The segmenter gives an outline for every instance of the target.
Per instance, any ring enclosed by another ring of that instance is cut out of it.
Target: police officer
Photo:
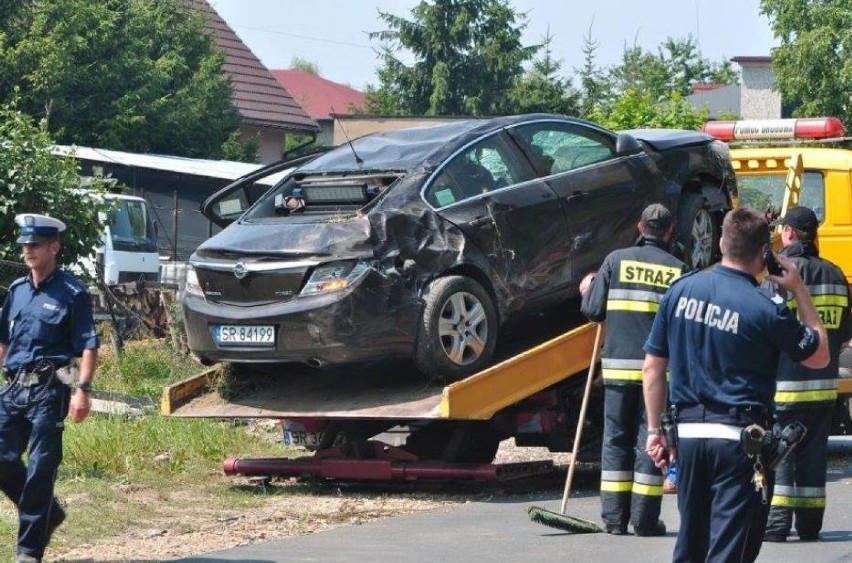
[[[674,227],[671,212],[661,204],[652,204],[643,211],[638,226],[640,237],[635,246],[614,251],[606,257],[583,299],[581,310],[591,321],[607,321],[607,335],[602,354],[602,372],[605,389],[601,484],[602,516],[607,533],[622,535],[627,533],[628,524],[631,520],[637,536],[657,536],[665,534],[665,526],[659,519],[663,489],[663,477],[648,455],[644,454],[645,428],[641,370],[644,358],[643,346],[651,327],[660,299],[671,282],[682,274],[685,264],[670,254],[670,242]]]
[[[812,209],[794,206],[780,221],[783,247],[780,254],[789,258],[798,270],[827,331],[830,359],[828,366],[822,369],[809,369],[784,357],[780,358],[775,399],[776,419],[783,426],[797,420],[807,427],[805,438],[777,469],[773,496],[764,541],[784,542],[791,531],[795,511],[795,525],[800,541],[817,541],[822,525],[826,499],[825,494],[828,440],[837,393],[837,380],[841,348],[852,336],[852,322],[850,318],[850,291],[843,272],[832,263],[819,257],[817,242],[818,219]],[[792,308],[796,307],[794,301],[787,304]]]
[[[765,218],[750,208],[738,208],[725,215],[721,240],[722,262],[709,270],[685,275],[672,284],[661,303],[645,348],[647,353],[642,371],[649,429],[646,449],[660,468],[676,457],[678,462],[678,505],[681,521],[673,561],[753,561],[758,556],[768,511],[755,484],[771,488],[771,475],[756,471],[754,460],[749,458],[741,444],[742,428],[754,423],[766,428],[773,396],[779,352],[809,368],[824,368],[829,360],[826,332],[795,267],[786,257],[778,257],[783,273],[770,279],[791,293],[799,310],[799,321],[786,305],[772,300],[771,294],[759,288],[756,278],[765,267],[764,252],[769,250],[770,232]],[[668,444],[660,427],[667,396],[666,367],[670,370],[669,399],[676,409],[679,444]]]
[[[17,507],[19,516],[17,563],[40,562],[53,531],[65,520],[65,513],[54,497],[54,483],[62,456],[63,421],[68,413],[74,422],[84,421],[90,410],[89,392],[96,365],[99,341],[95,331],[89,294],[80,282],[57,267],[57,256],[60,250],[59,233],[66,229],[62,221],[42,215],[25,214],[15,217],[20,229],[17,241],[23,247],[23,257],[30,271],[28,275],[12,283],[0,314],[0,362],[4,366],[7,383],[0,393],[0,488]],[[75,357],[81,357],[76,391],[70,389],[69,365]],[[28,461],[25,467],[21,456],[28,448]]]

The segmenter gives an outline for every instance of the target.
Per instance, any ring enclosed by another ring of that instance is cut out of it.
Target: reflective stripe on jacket
[[[778,410],[786,410],[817,405],[821,403],[832,404],[837,398],[837,379],[839,367],[839,355],[843,344],[852,338],[852,316],[850,312],[850,289],[842,271],[832,263],[819,257],[817,249],[812,242],[796,242],[782,249],[780,253],[793,261],[799,272],[827,332],[831,360],[826,368],[814,370],[792,361],[784,355],[780,358],[775,399]],[[786,302],[793,311],[796,307],[796,300],[790,299]]]
[[[642,366],[645,355],[643,348],[661,299],[668,287],[685,269],[684,263],[669,253],[667,244],[654,238],[641,238],[635,246],[614,251],[607,256],[582,301],[581,310],[586,317],[595,322],[607,321],[607,334],[602,353],[602,373],[605,385],[642,385]]]

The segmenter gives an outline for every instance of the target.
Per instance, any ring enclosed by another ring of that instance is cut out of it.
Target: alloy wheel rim
[[[458,292],[451,295],[445,302],[441,310],[438,332],[442,348],[447,357],[454,363],[458,365],[467,365],[479,359],[485,351],[488,335],[488,322],[482,302],[475,296],[467,292]]]
[[[693,241],[691,254],[692,266],[695,268],[703,268],[709,265],[711,260],[712,252],[713,229],[710,214],[706,209],[701,209],[695,217],[692,228],[692,237]]]

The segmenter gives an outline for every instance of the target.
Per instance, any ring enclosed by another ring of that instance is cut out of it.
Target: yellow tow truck
[[[304,373],[242,374],[239,392],[225,399],[210,390],[212,379],[204,375],[165,388],[161,404],[163,414],[180,417],[282,420],[286,442],[315,450],[314,456],[294,459],[227,459],[224,464],[226,474],[300,476],[309,475],[326,479],[361,480],[464,479],[503,480],[546,471],[552,467],[551,461],[514,464],[491,464],[500,440],[513,436],[519,446],[546,446],[552,451],[571,451],[585,380],[596,339],[596,325],[575,320],[576,328],[518,353],[508,352],[507,359],[474,375],[445,386],[434,384],[403,364],[395,373],[393,364],[350,369],[344,374],[315,369],[307,378]],[[591,407],[584,426],[584,452],[593,457],[598,452],[602,412]],[[525,348],[522,337],[515,347]]]
[[[839,266],[852,284],[852,137],[844,137],[844,126],[836,117],[823,118],[723,121],[708,122],[704,127],[704,132],[729,143],[732,165],[737,177],[739,205],[746,205],[781,217],[790,206],[803,205],[813,209],[820,221],[818,236],[820,255]],[[847,345],[841,356],[839,388],[841,400],[847,408],[852,392],[852,349]],[[852,424],[848,408],[836,409],[846,415],[841,431],[852,434]]]

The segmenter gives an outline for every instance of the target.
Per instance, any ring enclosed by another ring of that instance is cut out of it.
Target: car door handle
[[[489,228],[493,227],[494,222],[492,218],[487,216],[478,217],[468,222],[468,226],[473,227],[478,227]]]
[[[575,201],[584,198],[588,197],[591,193],[588,191],[582,191],[576,190],[566,197],[566,201]]]

